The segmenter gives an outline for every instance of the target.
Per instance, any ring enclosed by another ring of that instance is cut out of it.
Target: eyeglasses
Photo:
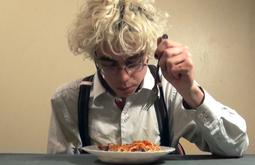
[[[129,74],[131,74],[135,72],[141,72],[139,71],[143,70],[144,66],[147,66],[147,63],[144,62],[145,60],[144,56],[140,54],[139,55],[135,55],[131,57],[127,58],[123,64],[119,64],[117,61],[105,56],[102,56],[95,59],[96,64],[99,69],[105,74],[110,74],[114,75],[118,73],[120,70],[124,70]]]

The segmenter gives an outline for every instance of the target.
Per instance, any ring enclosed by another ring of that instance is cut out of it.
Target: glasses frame
[[[148,64],[148,62],[145,62],[145,57],[142,53],[141,55],[141,59],[140,57],[139,62],[129,63],[131,64],[125,64],[126,62],[125,60],[122,65],[118,63],[118,65],[108,66],[105,65],[105,66],[101,63],[100,62],[100,58],[97,58],[98,56],[96,52],[95,50],[95,52],[96,58],[94,59],[97,69],[99,69],[104,75],[107,74],[111,74],[116,75],[119,71],[124,70],[125,70],[127,74],[132,75],[130,74],[138,72],[142,70],[143,70],[144,66],[147,66]]]

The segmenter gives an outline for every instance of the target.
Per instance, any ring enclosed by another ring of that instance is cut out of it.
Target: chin
[[[116,93],[118,97],[120,97],[125,98],[134,94],[134,91],[130,92],[118,92]]]

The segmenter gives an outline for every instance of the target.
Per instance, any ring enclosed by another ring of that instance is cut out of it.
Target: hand
[[[166,39],[160,39],[162,38],[158,39],[158,46],[156,50],[155,54],[159,60],[159,64],[161,68],[162,73],[166,79],[168,81],[173,85],[182,96],[187,103],[192,107],[194,108],[200,105],[203,99],[204,95],[202,91],[199,88],[194,82],[194,66],[192,62],[191,55],[189,51],[188,47],[184,46],[181,44],[170,41]]]

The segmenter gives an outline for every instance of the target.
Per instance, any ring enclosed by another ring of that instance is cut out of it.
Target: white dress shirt
[[[169,122],[171,146],[175,146],[182,136],[191,142],[196,144],[201,150],[224,156],[241,156],[248,146],[249,142],[246,130],[246,122],[237,112],[217,101],[204,90],[205,96],[203,103],[195,109],[185,109],[182,103],[182,98],[175,88],[162,77],[162,85],[167,108],[169,109]],[[126,99],[126,103],[122,111],[117,107],[114,101],[115,97],[111,95],[104,89],[99,80],[97,74],[95,74],[91,91],[90,96],[89,125],[89,133],[92,144],[105,144],[110,143],[121,144],[130,143],[136,140],[148,140],[159,145],[160,139],[158,125],[154,106],[150,106],[149,108],[145,108],[151,98],[152,89],[154,85],[154,79],[148,68],[141,89],[134,94]],[[64,85],[58,89],[51,98],[52,108],[52,115],[49,129],[48,146],[48,153],[74,153],[74,148],[78,148],[82,146],[78,125],[78,102],[79,88],[82,78]]]

